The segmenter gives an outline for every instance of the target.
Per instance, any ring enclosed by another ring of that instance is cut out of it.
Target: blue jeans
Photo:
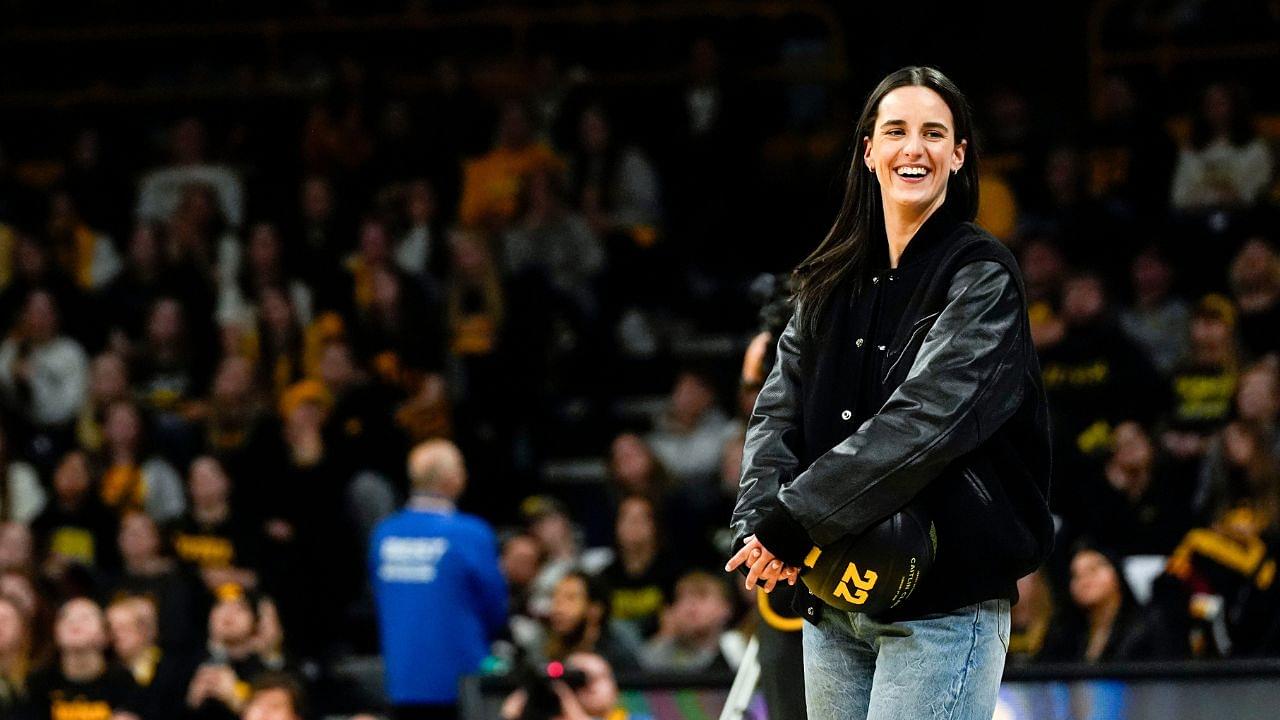
[[[993,599],[948,612],[895,623],[880,623],[861,613],[849,613],[826,607],[817,626],[807,622],[802,629],[806,700],[810,720],[992,720],[1010,635],[1010,605],[1007,599]]]

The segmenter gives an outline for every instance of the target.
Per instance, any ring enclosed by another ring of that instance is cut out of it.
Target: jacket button
[[[806,609],[806,614],[811,617],[813,616],[815,612],[814,608],[811,606],[807,608]]]
[[[846,421],[852,418],[852,412],[847,409],[841,412],[841,418]]]
[[[877,284],[879,280],[879,276],[873,276],[872,279],[873,284]]]
[[[863,346],[864,342],[864,338],[858,338],[855,342],[855,346],[859,348]]]

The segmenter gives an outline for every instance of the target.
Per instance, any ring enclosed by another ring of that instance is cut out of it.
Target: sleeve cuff
[[[791,514],[784,505],[777,504],[762,517],[755,529],[755,535],[764,547],[788,565],[800,567],[814,544],[805,529]]]

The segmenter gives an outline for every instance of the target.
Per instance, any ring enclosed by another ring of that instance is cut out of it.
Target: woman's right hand
[[[766,593],[771,592],[779,581],[785,581],[794,586],[799,576],[799,568],[786,565],[761,544],[755,535],[746,537],[743,547],[729,560],[725,567],[726,572],[732,572],[745,563],[748,569],[745,587],[749,589],[755,587],[758,579],[766,581],[763,588]]]

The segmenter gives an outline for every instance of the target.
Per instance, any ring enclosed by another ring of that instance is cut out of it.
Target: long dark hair
[[[880,187],[862,163],[864,137],[872,136],[880,102],[891,90],[907,86],[927,87],[940,95],[953,113],[955,142],[968,141],[963,166],[948,182],[945,204],[935,212],[947,211],[963,222],[976,218],[978,202],[978,151],[969,103],[953,82],[934,67],[909,65],[886,76],[868,97],[856,126],[851,163],[846,180],[843,202],[832,227],[818,247],[796,267],[793,273],[796,305],[802,334],[811,338],[836,288],[847,278],[852,279],[854,293],[858,292],[873,253],[886,253],[887,249],[871,241],[883,234],[883,211]]]

